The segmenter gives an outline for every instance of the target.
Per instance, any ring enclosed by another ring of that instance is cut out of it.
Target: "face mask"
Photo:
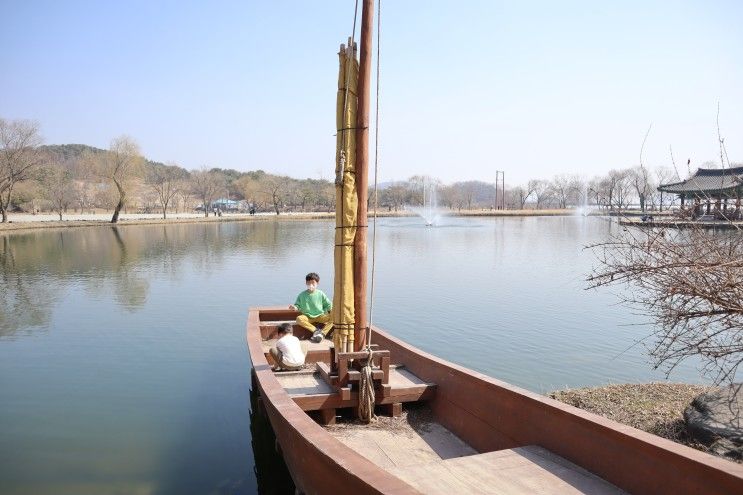
[[[307,284],[307,289],[309,292],[313,292],[316,288],[316,284]]]

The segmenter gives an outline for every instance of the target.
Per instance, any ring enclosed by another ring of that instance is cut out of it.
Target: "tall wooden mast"
[[[368,198],[369,117],[372,33],[374,0],[363,0],[360,40],[359,70],[358,85],[358,106],[356,130],[357,161],[356,170],[356,188],[358,200],[357,219],[357,228],[354,244],[354,294],[355,328],[355,344],[356,350],[363,348],[366,343],[367,312],[366,308],[367,266]]]

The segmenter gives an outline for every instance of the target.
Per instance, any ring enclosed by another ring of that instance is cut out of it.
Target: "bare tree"
[[[177,198],[179,198],[184,211],[184,212],[188,210],[188,207],[191,200],[192,199],[191,194],[192,189],[191,186],[190,178],[182,178],[178,183],[176,187],[178,191]],[[176,203],[176,213],[178,212],[177,201]]]
[[[524,209],[525,205],[528,200],[535,192],[535,186],[536,180],[529,180],[525,187],[520,187],[521,191],[522,191],[519,195],[520,209]]]
[[[56,161],[51,161],[41,172],[39,181],[42,187],[46,199],[50,201],[54,209],[59,214],[59,220],[63,221],[63,214],[67,209],[75,200],[75,190],[73,187],[73,174],[71,170],[63,165]]]
[[[117,223],[122,209],[126,205],[127,193],[133,179],[141,174],[144,161],[137,143],[130,137],[125,135],[113,139],[108,151],[87,156],[87,161],[92,163],[94,171],[101,177],[111,181],[118,191],[118,199],[115,205],[111,223]]]
[[[14,188],[18,183],[29,179],[36,167],[40,164],[41,158],[37,148],[41,144],[42,140],[39,134],[39,124],[33,121],[23,120],[7,121],[0,118],[0,213],[3,223],[8,222],[8,211],[10,207]]]
[[[284,201],[284,197],[287,192],[287,188],[289,180],[287,177],[268,176],[261,180],[262,191],[266,195],[273,206],[276,215],[279,215]]]
[[[148,167],[147,176],[147,182],[157,196],[158,201],[162,209],[163,219],[166,219],[167,208],[171,201],[179,191],[183,177],[184,171],[174,163],[170,163],[165,165],[153,164]]]
[[[523,186],[517,186],[511,190],[511,191],[518,208],[524,210],[526,202],[533,192],[533,190],[527,190],[527,188]],[[531,181],[528,182],[531,183]]]
[[[545,202],[548,201],[552,194],[550,188],[549,183],[543,180],[532,180],[534,181],[529,181],[536,201],[536,208],[541,209]]]
[[[637,195],[640,205],[641,212],[646,212],[646,204],[655,187],[651,182],[651,178],[648,169],[641,165],[628,171],[627,178]]]
[[[571,180],[569,176],[562,174],[564,175],[558,175],[554,177],[550,185],[554,195],[557,199],[559,208],[563,209],[567,208],[567,205],[571,190]]]
[[[655,323],[652,332],[653,342],[648,346],[656,368],[661,367],[668,373],[681,362],[692,357],[700,357],[704,366],[703,371],[718,382],[734,379],[737,370],[743,360],[743,247],[738,230],[718,232],[697,228],[687,230],[675,229],[625,230],[607,242],[592,246],[601,263],[588,280],[592,287],[625,283],[631,290],[624,292],[624,300],[639,309]]]
[[[191,173],[191,192],[202,201],[202,205],[204,209],[205,217],[209,217],[209,209],[214,198],[217,194],[225,188],[225,184],[224,177],[219,173],[203,168],[202,169]]]

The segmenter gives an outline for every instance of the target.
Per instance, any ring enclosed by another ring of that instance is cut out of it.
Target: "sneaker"
[[[313,335],[310,339],[312,343],[317,343],[321,342],[323,338],[323,334],[321,330],[316,330],[313,334]]]

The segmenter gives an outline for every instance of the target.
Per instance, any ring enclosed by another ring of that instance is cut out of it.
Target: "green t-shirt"
[[[306,290],[302,292],[298,295],[294,304],[302,314],[312,317],[317,317],[330,311],[332,307],[332,303],[326,295],[325,293],[318,289],[316,289],[311,293]]]

